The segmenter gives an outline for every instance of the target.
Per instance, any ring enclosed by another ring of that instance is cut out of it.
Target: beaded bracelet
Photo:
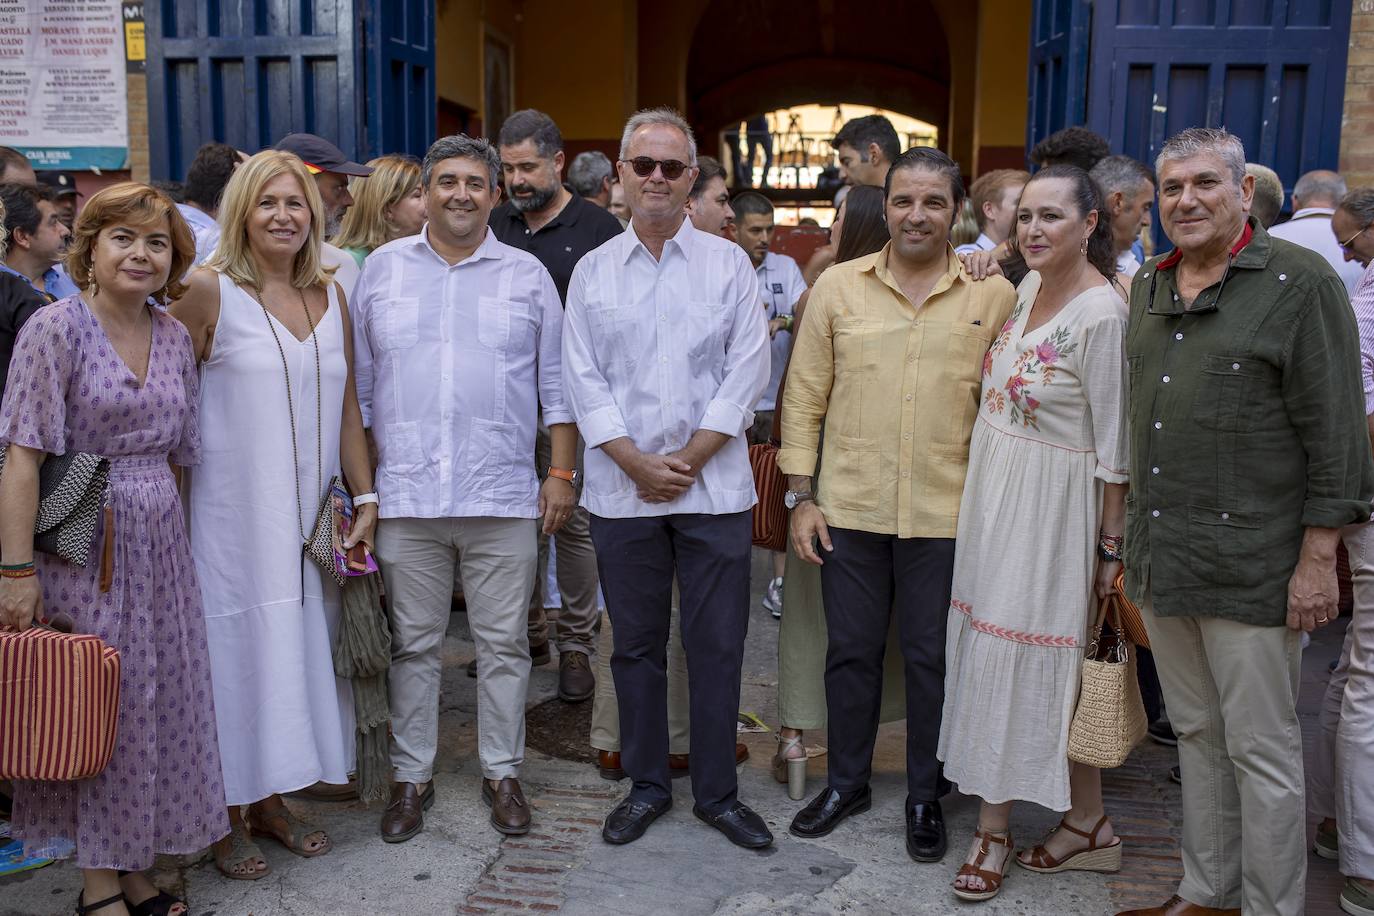
[[[31,565],[26,568],[14,569],[0,568],[0,578],[9,579],[20,579],[36,576],[36,568]]]
[[[1124,542],[1124,536],[1114,536],[1100,533],[1097,551],[1100,558],[1109,561],[1120,561],[1122,557],[1122,550]]]

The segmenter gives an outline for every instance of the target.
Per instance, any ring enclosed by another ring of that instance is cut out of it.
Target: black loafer
[[[941,861],[947,849],[947,836],[941,807],[938,801],[910,803],[909,799],[906,808],[906,844],[909,855],[914,861],[929,863]]]
[[[699,819],[720,831],[735,845],[748,849],[760,849],[770,846],[774,839],[761,817],[743,803],[737,801],[726,810],[717,814],[709,814],[699,807],[693,806],[693,814]]]
[[[619,803],[607,817],[602,830],[603,839],[608,843],[618,845],[630,843],[642,837],[652,822],[673,807],[671,797],[657,805],[631,797],[627,797]]]
[[[788,831],[797,837],[816,838],[828,835],[849,816],[867,811],[871,806],[871,788],[866,785],[859,789],[846,793],[827,787],[794,816]]]

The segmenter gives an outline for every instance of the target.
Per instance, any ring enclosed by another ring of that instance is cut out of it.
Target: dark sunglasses
[[[1206,294],[1206,290],[1194,300],[1193,307],[1188,309],[1182,308],[1176,295],[1172,297],[1175,307],[1171,310],[1161,310],[1155,308],[1156,285],[1159,271],[1156,269],[1152,274],[1150,280],[1147,314],[1155,316],[1170,317],[1179,317],[1186,314],[1193,315],[1217,311],[1220,299],[1235,259],[1234,254],[1228,258],[1226,268],[1214,294],[1209,301],[1202,301]]]
[[[689,166],[685,163],[674,159],[658,160],[645,156],[620,161],[629,163],[637,176],[646,178],[652,176],[656,168],[661,169],[664,180],[673,181],[679,178]]]

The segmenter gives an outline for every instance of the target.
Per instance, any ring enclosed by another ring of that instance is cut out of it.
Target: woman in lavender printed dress
[[[121,652],[121,691],[116,749],[106,770],[91,779],[69,782],[16,782],[12,830],[31,854],[75,858],[85,880],[78,911],[110,916],[132,913],[184,914],[185,904],[157,891],[138,871],[151,867],[155,855],[196,853],[227,833],[203,612],[172,465],[190,466],[199,459],[197,368],[187,332],[181,324],[147,302],[180,294],[180,281],[195,256],[192,233],[169,199],[147,186],[124,183],[93,195],[78,219],[67,267],[84,292],[42,308],[20,332],[0,408],[0,445],[7,448],[7,466],[0,480],[0,563],[13,570],[34,562],[37,575],[0,579],[0,626],[23,629],[40,617],[68,616],[77,632],[94,634]],[[107,505],[113,509],[113,580],[107,591],[99,589],[99,562],[81,568],[32,550],[40,468],[45,457],[74,450],[102,455],[111,460]]]

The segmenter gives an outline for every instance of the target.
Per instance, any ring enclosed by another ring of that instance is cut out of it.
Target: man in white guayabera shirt
[[[550,274],[534,256],[499,242],[486,226],[498,197],[499,157],[488,141],[459,135],[438,139],[426,154],[421,170],[428,220],[420,234],[391,242],[370,254],[354,293],[355,376],[362,413],[380,454],[375,486],[381,505],[376,547],[386,578],[392,629],[391,700],[395,786],[380,826],[386,842],[407,841],[423,828],[423,811],[433,803],[441,661],[456,561],[466,589],[469,623],[478,652],[478,752],[492,825],[506,835],[527,833],[531,815],[518,781],[525,745],[524,709],[531,666],[525,616],[534,584],[538,517],[549,534],[566,522],[576,502],[571,482],[552,474],[540,485],[532,459],[539,407],[550,430],[554,468],[572,471],[577,435],[562,394],[560,359],[562,307]]]
[[[632,217],[628,230],[585,255],[575,269],[566,300],[563,377],[568,401],[587,446],[584,495],[613,633],[612,663],[622,731],[621,762],[634,787],[604,822],[603,837],[609,843],[631,843],[670,806],[665,660],[675,575],[679,586],[681,631],[689,668],[691,772],[695,815],[747,849],[765,847],[774,839],[760,817],[737,800],[735,741],[743,647],[748,620],[753,482],[744,435],[769,375],[768,337],[755,272],[742,248],[695,228],[683,209],[697,174],[695,140],[682,116],[666,108],[633,115],[623,133],[618,171]]]

